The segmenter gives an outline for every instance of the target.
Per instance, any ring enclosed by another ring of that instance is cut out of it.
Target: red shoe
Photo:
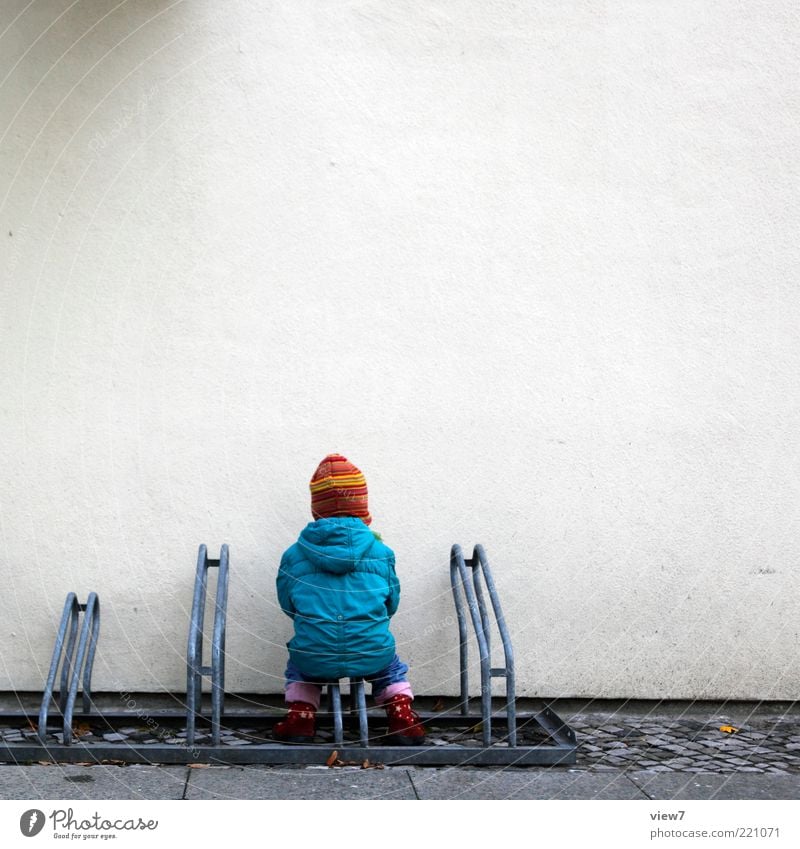
[[[412,700],[408,695],[399,694],[394,696],[383,704],[388,718],[388,725],[386,743],[390,745],[421,745],[425,737],[426,733],[416,712],[411,709]]]
[[[316,709],[313,705],[303,702],[291,702],[289,706],[289,711],[286,718],[273,727],[272,738],[283,742],[300,743],[312,743],[315,735],[315,719]]]

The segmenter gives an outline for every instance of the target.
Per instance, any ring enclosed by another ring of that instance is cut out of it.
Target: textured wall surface
[[[530,696],[797,698],[799,649],[800,459],[798,176],[800,23],[794,2],[496,2],[120,0],[3,0],[0,22],[0,452],[0,573],[2,590],[0,689],[41,689],[65,592],[100,593],[104,617],[95,689],[181,689],[197,545],[232,546],[228,690],[279,692],[290,623],[276,607],[274,580],[280,555],[309,519],[307,481],[324,453],[341,451],[365,470],[374,524],[395,551],[404,594],[394,628],[418,692],[455,693],[458,661],[447,565],[450,544],[483,542],[493,566],[517,648],[520,692]]]

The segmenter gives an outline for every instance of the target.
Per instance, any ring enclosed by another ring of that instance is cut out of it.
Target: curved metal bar
[[[221,718],[224,700],[224,682],[225,646],[229,551],[227,545],[222,545],[220,553],[218,577],[215,600],[215,612],[211,651],[212,691],[211,695],[212,705],[212,745],[219,745],[221,726]]]
[[[360,678],[354,682],[351,678],[351,691],[355,686],[355,695],[356,707],[358,712],[360,744],[365,747],[369,745],[368,721],[367,714],[364,680]]]
[[[221,733],[221,720],[224,707],[225,650],[229,563],[229,548],[225,544],[221,546],[219,560],[209,559],[206,545],[199,547],[187,652],[187,694],[186,698],[187,726],[187,744],[194,745],[197,718],[202,716],[202,676],[211,677],[211,727],[212,745],[219,745]],[[211,636],[211,666],[203,666],[203,633],[208,582],[208,572],[211,567],[219,568],[215,594],[213,630]]]
[[[59,695],[59,708],[62,713],[65,710],[68,696],[69,683],[71,676],[75,645],[79,627],[79,615],[81,607],[74,593],[70,593],[74,598],[74,603],[73,610],[69,626],[69,634],[67,641],[61,668]]]
[[[463,559],[463,555],[459,544],[454,544],[451,549],[450,568],[451,587],[455,603],[459,635],[460,687],[460,711],[465,717],[468,713],[469,690],[468,685],[468,644],[467,625],[462,596],[458,586],[460,579],[458,568],[458,559]]]
[[[474,547],[473,556],[473,563],[479,563],[482,574],[488,590],[496,622],[501,638],[504,654],[505,665],[503,674],[506,682],[507,720],[508,726],[508,742],[512,747],[517,745],[516,718],[515,669],[513,647],[486,554],[482,545],[478,544]]]
[[[489,746],[491,742],[491,668],[489,651],[486,640],[481,615],[473,585],[469,578],[466,565],[460,547],[455,544],[451,550],[451,571],[454,563],[460,579],[460,583],[466,597],[471,619],[478,643],[481,675],[482,736],[484,746]]]
[[[91,635],[95,633],[94,624],[96,611],[99,603],[97,593],[90,593],[84,608],[84,618],[76,655],[71,667],[71,677],[68,696],[63,714],[63,740],[65,745],[70,745],[72,741],[72,718],[82,671],[85,663]]]
[[[472,570],[473,586],[477,600],[487,653],[491,659],[491,633],[490,620],[486,603],[482,587],[481,578],[482,571],[478,566],[478,561],[473,550],[473,556],[469,564]]]
[[[48,714],[59,664],[61,660],[67,629],[72,622],[77,629],[78,604],[75,593],[68,593],[65,602],[52,656],[50,667],[46,681],[39,713],[37,732],[39,740],[44,744],[46,732]]]
[[[332,683],[328,685],[334,723],[334,743],[339,746],[343,746],[343,723],[340,688],[338,683]]]
[[[193,746],[195,734],[195,721],[201,706],[202,640],[208,564],[207,547],[203,544],[199,547],[187,651],[187,689],[186,700],[187,722],[187,743]]]
[[[87,600],[87,606],[93,595],[94,597],[94,614],[92,620],[91,630],[85,664],[83,669],[82,692],[82,704],[84,713],[89,713],[91,709],[91,680],[100,627],[100,603],[96,593],[92,593]]]

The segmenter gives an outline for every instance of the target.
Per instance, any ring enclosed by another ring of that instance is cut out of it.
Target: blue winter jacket
[[[338,516],[310,522],[302,531],[297,542],[283,553],[277,579],[277,592],[281,609],[294,620],[294,636],[287,645],[291,661],[308,678],[328,680],[374,674],[388,666],[395,655],[395,641],[389,629],[389,621],[399,604],[400,586],[395,571],[395,557],[393,551],[380,541],[359,517]]]

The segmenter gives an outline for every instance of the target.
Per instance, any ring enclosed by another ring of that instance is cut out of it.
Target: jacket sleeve
[[[395,569],[395,557],[393,552],[388,560],[389,574],[389,593],[386,600],[386,606],[389,617],[394,615],[398,607],[400,598],[400,584]]]
[[[291,599],[291,587],[294,581],[294,577],[290,574],[285,554],[282,558],[276,581],[277,595],[280,606],[284,613],[294,620],[295,609]]]

